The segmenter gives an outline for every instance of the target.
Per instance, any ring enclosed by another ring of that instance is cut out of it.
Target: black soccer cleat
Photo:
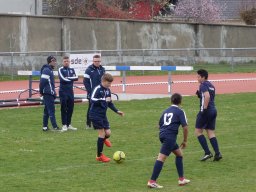
[[[47,127],[43,127],[42,130],[44,131],[48,131],[50,129]]]
[[[218,161],[223,158],[222,157],[221,153],[217,153],[219,154],[215,154],[213,162],[214,161]]]
[[[202,157],[200,161],[206,161],[208,159],[212,158],[213,156],[211,153],[210,154],[206,154]]]

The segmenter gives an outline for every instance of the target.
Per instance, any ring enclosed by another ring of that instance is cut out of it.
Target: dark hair
[[[175,104],[173,105],[177,105],[181,104],[182,98],[182,96],[178,93],[174,93],[171,97],[171,103]]]
[[[204,79],[208,79],[208,72],[206,70],[202,69],[201,69],[197,71],[197,74],[200,75],[200,76],[206,78]]]
[[[69,56],[65,56],[64,55],[63,60],[65,59],[69,59]]]
[[[93,58],[101,58],[101,56],[99,55],[94,55]]]
[[[52,62],[52,61],[56,61],[56,58],[53,56],[51,55],[47,57],[47,62],[48,64]]]
[[[108,73],[105,73],[102,77],[101,79],[102,81],[113,82],[114,79],[112,75]]]

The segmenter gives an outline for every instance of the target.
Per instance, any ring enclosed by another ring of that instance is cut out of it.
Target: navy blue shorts
[[[94,118],[90,117],[90,119],[93,125],[94,129],[110,129],[110,127],[107,117],[104,118],[96,117],[97,118],[93,117]]]
[[[165,155],[168,156],[170,155],[172,151],[177,150],[179,147],[177,143],[176,142],[176,138],[168,136],[162,136],[161,135],[160,140],[162,144],[162,146],[160,150],[160,153]]]
[[[214,108],[213,110],[209,110],[204,114],[203,114],[199,112],[197,115],[196,123],[195,127],[201,129],[206,129],[215,130],[216,119],[217,115],[217,112]]]

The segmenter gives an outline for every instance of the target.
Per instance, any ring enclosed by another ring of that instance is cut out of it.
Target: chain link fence
[[[205,64],[213,66],[229,65],[231,73],[239,65],[245,65],[249,63],[255,70],[251,72],[256,72],[256,48],[202,48],[198,49],[134,49],[112,50],[92,50],[70,51],[53,51],[31,52],[0,52],[0,76],[6,76],[12,79],[17,75],[17,70],[40,70],[41,66],[46,63],[46,58],[50,55],[56,56],[58,63],[58,67],[62,65],[61,60],[64,55],[77,54],[84,54],[101,53],[102,57],[102,65],[111,66],[141,66],[145,65],[150,66],[180,66],[184,65],[195,66],[199,64]]]

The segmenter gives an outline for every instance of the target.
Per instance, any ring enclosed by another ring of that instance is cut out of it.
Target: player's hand
[[[182,149],[186,148],[187,144],[187,142],[183,141],[180,146],[181,150]]]
[[[196,93],[197,97],[200,98],[201,98],[201,96],[199,90],[197,90]]]
[[[117,112],[120,116],[124,116],[124,112],[120,111],[117,111]]]
[[[106,97],[106,102],[111,102],[111,97]]]

